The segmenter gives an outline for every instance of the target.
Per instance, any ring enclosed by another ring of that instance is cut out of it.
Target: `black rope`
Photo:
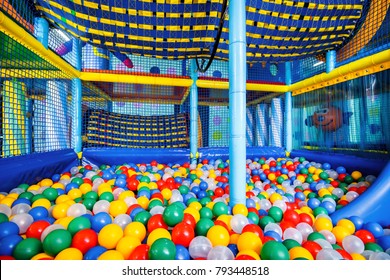
[[[215,43],[211,54],[207,64],[206,67],[204,67],[205,61],[206,63],[205,59],[202,59],[202,62],[200,66],[199,61],[197,57],[195,58],[198,71],[202,73],[205,73],[211,65],[217,51],[221,35],[222,35],[223,26],[226,13],[227,5],[228,0],[224,0],[223,3],[221,17],[219,23],[219,27]]]

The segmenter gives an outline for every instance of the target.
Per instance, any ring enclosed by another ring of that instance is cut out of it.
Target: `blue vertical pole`
[[[73,86],[72,97],[73,105],[72,128],[72,138],[75,141],[73,142],[76,153],[80,153],[82,149],[82,84],[80,78],[75,78],[72,80]],[[73,47],[75,58],[75,68],[80,71],[82,66],[82,59],[81,54],[82,54],[80,41],[74,38],[73,43]]]
[[[33,108],[33,103],[32,99],[28,98],[26,98],[27,115],[26,120],[26,130],[27,128],[26,135],[26,152],[27,154],[31,154],[32,152],[32,138],[33,140],[32,134],[33,136],[32,130],[32,126]]]
[[[190,93],[190,159],[191,163],[196,163],[198,155],[198,150],[197,152],[198,146],[198,89],[196,83],[198,78],[196,62],[195,60],[191,60],[190,65],[190,75],[193,82]]]
[[[329,73],[335,68],[336,64],[336,52],[335,50],[331,50],[326,53],[326,73]]]
[[[113,110],[113,106],[112,101],[107,101],[107,110],[110,112],[114,111]]]
[[[34,34],[38,41],[47,49],[48,47],[49,27],[48,23],[44,18],[40,18],[38,17],[34,19]]]
[[[292,148],[292,93],[290,92],[286,92],[285,95],[285,105],[286,125],[286,141],[285,145],[286,149],[287,152],[291,152]],[[285,81],[287,86],[291,85],[292,81],[291,64],[290,62],[286,62],[285,65]]]
[[[246,78],[247,74],[246,55],[246,6],[245,1],[239,0],[231,0],[229,8],[229,119],[230,117],[229,129],[230,133],[229,138],[229,149],[230,169],[231,171],[229,180],[230,188],[230,207],[239,204],[245,204],[246,198],[246,106]]]

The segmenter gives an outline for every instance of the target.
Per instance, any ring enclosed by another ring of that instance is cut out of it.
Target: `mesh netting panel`
[[[51,50],[52,50],[60,56],[70,64],[75,67],[76,63],[76,58],[74,48],[74,44],[73,46],[74,41],[70,35],[66,32],[60,29],[51,27],[50,29],[49,27],[48,45]]]
[[[292,72],[292,82],[295,83],[318,74],[323,73],[326,71],[326,66],[325,59],[324,57],[320,57],[316,58],[314,57],[311,57],[300,60],[291,62]]]
[[[71,90],[71,83],[67,76],[38,56],[3,33],[0,33],[0,64],[1,76],[0,80],[1,102],[1,149],[2,157],[7,157],[32,153],[64,149],[70,147],[70,133],[72,110],[70,104]]]
[[[293,97],[293,136],[294,148],[299,149],[303,148],[342,153],[349,153],[364,156],[375,157],[379,154],[387,156],[390,148],[390,140],[389,136],[390,126],[388,115],[390,108],[390,91],[388,82],[390,72],[389,70],[328,87]]]
[[[365,9],[363,12],[365,15],[365,19],[350,41],[338,51],[337,56],[338,66],[342,65],[354,60],[371,55],[373,54],[389,48],[390,40],[389,33],[390,35],[390,15],[388,11],[390,5],[389,1],[370,1],[370,5],[365,5]]]
[[[35,8],[34,4],[29,1],[21,0],[0,0],[0,10],[2,10],[6,13],[12,18],[20,25],[31,33],[35,32],[34,31],[34,18]]]

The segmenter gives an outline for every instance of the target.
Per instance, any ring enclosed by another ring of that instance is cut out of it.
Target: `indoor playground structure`
[[[95,0],[0,0],[0,259],[37,260],[390,260],[390,0],[229,0],[137,0],[131,1]]]

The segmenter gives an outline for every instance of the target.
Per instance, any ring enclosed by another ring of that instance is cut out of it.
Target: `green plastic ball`
[[[152,260],[175,260],[176,252],[176,247],[174,243],[170,240],[166,238],[161,238],[159,239],[158,239],[152,244],[148,253],[149,255],[149,259]]]
[[[213,226],[214,226],[214,222],[210,219],[206,218],[201,218],[196,224],[195,228],[195,232],[197,236],[206,236],[209,229]]]
[[[104,192],[99,196],[99,200],[106,200],[110,202],[111,202],[114,200],[114,196],[113,193],[109,192]]]
[[[183,209],[176,205],[173,204],[168,206],[164,209],[163,215],[163,219],[165,223],[169,226],[173,226],[172,227],[179,223],[183,221],[184,215]]]
[[[212,212],[214,216],[219,217],[220,215],[227,214],[229,213],[229,209],[227,205],[225,203],[221,202],[216,202],[213,207]]]
[[[326,237],[322,234],[318,232],[313,232],[309,234],[307,238],[307,240],[312,241],[314,241],[318,239],[322,239],[326,240]]]
[[[299,242],[293,239],[287,239],[282,242],[285,247],[286,247],[288,251],[289,250],[292,248],[296,247],[300,247],[301,246]]]
[[[272,206],[268,211],[268,215],[272,218],[273,218],[275,222],[279,222],[281,221],[283,217],[283,213],[282,209],[278,208],[280,207]]]
[[[153,200],[151,200],[148,205],[148,209],[149,211],[153,208],[157,206],[163,206],[163,202],[162,204],[161,200],[157,199]]]
[[[9,221],[8,216],[3,213],[0,213],[0,223],[7,222]]]
[[[75,183],[80,186],[80,185],[84,183],[84,180],[82,178],[76,177],[72,179],[71,182],[74,183]]]
[[[180,186],[178,190],[179,190],[180,194],[184,195],[188,193],[189,193],[190,190],[187,186],[183,185],[181,186]]]
[[[260,220],[259,216],[255,213],[251,212],[249,212],[247,216],[248,220],[252,221],[252,223],[256,225],[258,224]]]
[[[211,209],[207,207],[202,207],[199,212],[200,214],[200,218],[204,218],[211,219],[213,218],[213,213]]]
[[[323,207],[319,206],[320,207],[316,207],[313,211],[313,215],[316,217],[321,214],[323,214],[328,215],[328,211]]]
[[[152,215],[147,211],[142,211],[138,213],[137,213],[134,218],[134,219],[135,222],[139,222],[145,225],[146,227],[147,225],[147,224]]]
[[[259,226],[264,230],[265,226],[270,223],[275,223],[275,221],[272,217],[268,216],[265,216],[261,218],[259,222]]]
[[[261,250],[260,256],[262,260],[289,260],[290,258],[288,250],[284,245],[285,244],[275,241],[270,241],[266,242],[263,246]]]
[[[67,229],[71,234],[73,236],[78,232],[81,230],[86,229],[90,229],[91,227],[91,223],[89,219],[85,217],[81,216],[74,218],[69,224]]]
[[[24,192],[19,195],[18,198],[25,198],[30,200],[31,202],[31,200],[34,195],[32,192],[27,192],[29,191],[25,192]]]
[[[53,201],[58,197],[58,191],[56,189],[52,188],[48,188],[44,190],[42,194],[48,199],[48,200]]]
[[[13,257],[18,260],[29,260],[36,255],[42,252],[42,244],[39,239],[33,238],[26,238],[18,243],[15,247],[13,251]]]
[[[383,248],[379,245],[377,243],[369,242],[365,244],[365,250],[369,250],[375,252],[384,252]]]
[[[96,201],[95,199],[89,198],[85,198],[82,202],[82,203],[88,210],[92,211],[94,204],[95,206]]]
[[[72,240],[72,236],[70,232],[66,230],[62,229],[56,229],[58,230],[54,230],[47,235],[43,241],[43,250],[49,255],[54,256],[56,255],[63,250],[70,247]]]
[[[90,198],[88,199],[92,199],[96,201],[99,199],[97,198],[99,198],[97,193],[93,191],[90,191],[86,193],[85,192],[84,199]]]

